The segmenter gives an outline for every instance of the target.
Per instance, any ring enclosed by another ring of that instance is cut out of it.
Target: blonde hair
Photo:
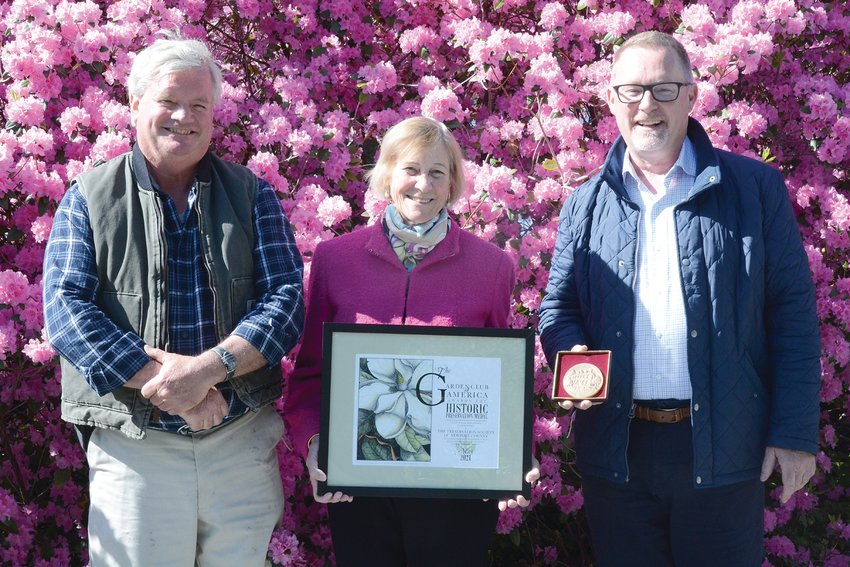
[[[401,155],[407,151],[424,149],[439,144],[445,149],[449,157],[449,169],[450,191],[448,204],[452,204],[463,194],[465,183],[462,164],[463,154],[459,145],[450,131],[443,123],[426,117],[416,116],[405,119],[392,127],[385,133],[381,143],[379,159],[375,165],[365,176],[371,190],[378,196],[385,199],[390,197],[389,192],[392,171]]]
[[[165,38],[157,40],[152,44],[138,53],[133,62],[127,85],[129,95],[142,98],[149,84],[162,76],[179,71],[197,68],[207,68],[211,75],[213,86],[213,104],[217,105],[221,97],[222,85],[222,75],[218,65],[206,45],[197,40]]]

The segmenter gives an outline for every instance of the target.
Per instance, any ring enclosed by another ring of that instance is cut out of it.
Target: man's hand
[[[764,482],[769,478],[778,462],[781,474],[783,488],[780,500],[783,504],[787,502],[793,494],[804,486],[814,474],[816,467],[815,455],[806,452],[767,446],[761,472],[760,481]]]
[[[224,368],[215,355],[205,356],[207,353],[194,357],[175,354],[145,345],[145,352],[155,361],[161,364],[161,369],[155,378],[147,382],[141,389],[142,394],[163,411],[178,415],[188,412],[202,402],[212,387],[224,377]]]
[[[592,407],[593,403],[589,400],[581,400],[580,402],[576,403],[570,400],[564,400],[558,402],[562,409],[569,410],[575,407],[581,410],[586,410]],[[575,345],[571,348],[571,352],[584,352],[588,350],[588,347],[585,345]]]
[[[508,508],[527,507],[530,502],[522,495],[516,495],[515,497],[507,500],[500,500],[498,503],[498,507],[501,512]],[[536,457],[532,456],[532,469],[527,472],[525,476],[526,482],[533,485],[540,478],[539,463]]]
[[[147,363],[129,380],[124,384],[125,388],[140,389],[148,382],[154,379],[161,369],[161,364],[153,359]]]
[[[353,497],[345,494],[340,491],[333,493],[328,492],[321,495],[318,494],[318,482],[327,480],[326,473],[318,468],[318,456],[319,438],[317,435],[310,444],[305,462],[308,472],[313,492],[314,500],[320,503],[328,503],[349,502],[353,501]]]
[[[228,412],[228,406],[226,401],[220,391],[215,388],[211,388],[204,399],[196,406],[185,412],[177,414],[186,421],[188,426],[194,431],[199,431],[212,428],[220,424]]]

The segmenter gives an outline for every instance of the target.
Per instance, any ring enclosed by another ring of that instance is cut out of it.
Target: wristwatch
[[[235,356],[227,350],[219,346],[215,346],[210,349],[219,356],[225,368],[226,372],[225,381],[229,381],[234,377],[237,365],[237,362]]]

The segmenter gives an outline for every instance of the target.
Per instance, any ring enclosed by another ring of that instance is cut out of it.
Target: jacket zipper
[[[160,318],[165,323],[160,326],[160,333],[158,333],[161,344],[155,346],[168,350],[169,337],[168,336],[168,315],[169,303],[167,291],[168,272],[167,255],[167,241],[164,226],[164,215],[162,209],[162,200],[158,193],[152,190],[151,195],[155,204],[154,209],[159,232],[160,252],[158,255],[162,276],[159,283],[159,292],[164,308],[164,312]]]
[[[625,482],[629,482],[630,474],[630,470],[628,460],[628,456],[630,441],[630,428],[635,413],[634,390],[634,384],[632,384],[632,388],[629,394],[629,407],[628,422],[626,434],[626,443],[624,459],[625,461]],[[635,251],[632,259],[634,268],[634,274],[631,285],[632,296],[636,297],[635,288],[637,276],[638,257],[640,252],[640,247],[642,244],[640,236],[641,232],[642,213],[639,207],[637,213],[637,219],[636,242]],[[632,326],[632,330],[634,329],[636,316],[636,310],[633,310]],[[634,367],[632,368],[632,380],[634,383]],[[635,362],[632,362],[633,367]]]
[[[213,322],[217,340],[220,342],[222,339],[219,332],[219,323],[217,318],[218,310],[219,300],[214,283],[213,272],[209,264],[206,250],[203,244],[204,240],[205,230],[204,220],[200,212],[201,209],[200,204],[202,197],[203,191],[200,183],[198,183],[197,194],[193,207],[195,213],[198,219],[199,235],[202,246],[202,261],[207,273],[209,286],[213,297]]]

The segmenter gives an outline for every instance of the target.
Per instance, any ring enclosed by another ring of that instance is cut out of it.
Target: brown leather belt
[[[657,423],[668,424],[677,423],[689,418],[691,414],[689,407],[684,407],[672,409],[655,409],[639,405],[635,405],[634,412],[634,417],[641,420]]]

